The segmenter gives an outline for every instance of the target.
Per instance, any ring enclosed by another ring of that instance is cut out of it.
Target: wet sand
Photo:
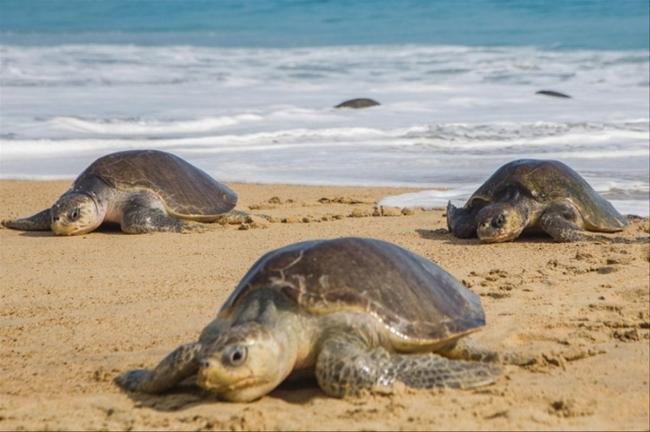
[[[457,240],[447,233],[442,210],[420,211],[405,216],[389,208],[383,213],[395,216],[372,216],[375,202],[386,195],[410,191],[402,188],[352,188],[233,184],[240,197],[239,209],[272,216],[275,220],[243,227],[212,225],[205,233],[129,235],[110,229],[70,238],[0,229],[0,369],[0,430],[29,429],[409,429],[619,429],[649,429],[650,260],[648,219],[635,220],[623,233],[609,235],[609,240],[559,244],[542,237],[521,239],[509,244],[481,245],[475,240]],[[345,401],[328,398],[311,382],[285,385],[260,400],[249,404],[224,403],[206,396],[191,385],[163,396],[128,396],[111,382],[123,370],[152,366],[177,345],[195,339],[249,267],[263,252],[297,241],[350,235],[374,237],[393,242],[437,262],[481,296],[489,324],[472,338],[492,350],[515,353],[525,360],[521,366],[506,365],[504,375],[492,386],[471,390],[424,390],[396,389],[395,393]],[[69,186],[69,182],[0,181],[0,219],[31,214],[52,203]]]

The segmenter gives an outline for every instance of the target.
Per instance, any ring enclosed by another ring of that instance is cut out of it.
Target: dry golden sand
[[[207,233],[127,235],[111,230],[70,238],[56,238],[47,233],[29,233],[0,229],[1,254],[0,365],[0,429],[542,429],[649,429],[649,260],[648,219],[638,220],[609,242],[554,243],[540,237],[506,244],[482,245],[473,240],[459,241],[446,234],[442,211],[421,212],[414,215],[389,217],[346,217],[370,213],[377,199],[406,189],[310,187],[234,184],[243,210],[253,210],[295,223],[271,223],[264,229],[212,226]],[[489,324],[474,337],[490,349],[519,353],[529,364],[509,367],[495,385],[475,390],[398,391],[394,394],[354,400],[337,400],[326,397],[312,384],[285,386],[251,404],[224,403],[205,397],[191,386],[161,397],[125,395],[111,381],[121,370],[152,366],[173,348],[196,337],[250,265],[264,252],[297,241],[348,235],[375,237],[391,241],[434,260],[481,295]],[[70,182],[1,181],[0,186],[0,219],[29,214],[51,204]]]

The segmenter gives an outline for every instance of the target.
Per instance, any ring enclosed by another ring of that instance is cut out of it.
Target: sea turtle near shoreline
[[[483,242],[503,242],[515,239],[525,230],[540,230],[548,234],[556,241],[563,242],[583,240],[592,237],[584,231],[615,232],[623,230],[628,222],[609,202],[602,197],[575,171],[560,161],[524,159],[510,162],[498,169],[469,199],[463,208],[457,208],[449,202],[447,208],[447,221],[449,231],[459,238],[477,237]]]
[[[223,218],[246,218],[245,214],[233,210],[238,197],[231,189],[215,180],[205,172],[172,154],[155,150],[133,150],[109,154],[98,159],[79,175],[69,190],[62,195],[53,206],[30,217],[2,221],[2,225],[9,228],[28,231],[50,230],[59,235],[76,235],[90,232],[107,222],[120,224],[122,231],[129,233],[142,233],[158,231],[182,232],[199,226],[186,221],[213,222]]]
[[[435,264],[396,245],[378,240],[352,237],[296,243],[267,253],[254,264],[222,307],[217,316],[203,331],[197,341],[180,346],[166,357],[153,369],[128,371],[116,378],[116,384],[129,391],[159,394],[195,375],[197,384],[222,399],[241,402],[255,400],[271,391],[288,377],[314,373],[321,388],[326,394],[336,397],[356,396],[367,391],[388,392],[396,382],[414,388],[452,387],[468,388],[491,384],[497,377],[501,368],[487,360],[497,359],[458,340],[484,326],[485,318],[479,297]]]

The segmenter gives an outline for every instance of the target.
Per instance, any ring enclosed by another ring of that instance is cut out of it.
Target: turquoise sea
[[[380,0],[176,0],[2,0],[1,37],[2,42],[52,45],[62,43],[128,43],[154,45],[182,44],[229,47],[291,47],[372,44],[425,44],[481,46],[533,46],[556,49],[647,49],[649,45],[648,0],[642,0]]]

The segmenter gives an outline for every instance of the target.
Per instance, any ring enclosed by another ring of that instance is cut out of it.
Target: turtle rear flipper
[[[500,368],[494,364],[482,362],[449,359],[434,353],[420,354],[402,354],[390,353],[383,348],[368,348],[360,339],[349,336],[337,336],[325,342],[317,360],[316,375],[320,387],[330,396],[338,397],[355,396],[365,391],[390,392],[393,385],[398,382],[413,388],[434,388],[438,387],[461,388],[472,388],[494,383],[500,372]]]
[[[478,361],[483,362],[498,362],[503,358],[498,352],[487,349],[479,344],[475,343],[473,339],[467,337],[459,339],[451,345],[445,348],[436,351],[449,359]]]
[[[246,223],[252,223],[252,218],[248,213],[238,210],[231,210],[218,216],[215,220],[216,223],[223,225],[240,225]]]
[[[475,342],[470,338],[463,338],[458,340],[455,344],[444,349],[438,351],[440,354],[449,359],[478,361],[504,365],[525,366],[533,364],[537,361],[535,356],[516,351],[509,351],[499,350],[499,352],[488,349]]]
[[[51,216],[50,209],[48,208],[37,213],[29,217],[10,220],[4,220],[1,222],[3,226],[12,229],[27,231],[49,231],[51,228]]]

